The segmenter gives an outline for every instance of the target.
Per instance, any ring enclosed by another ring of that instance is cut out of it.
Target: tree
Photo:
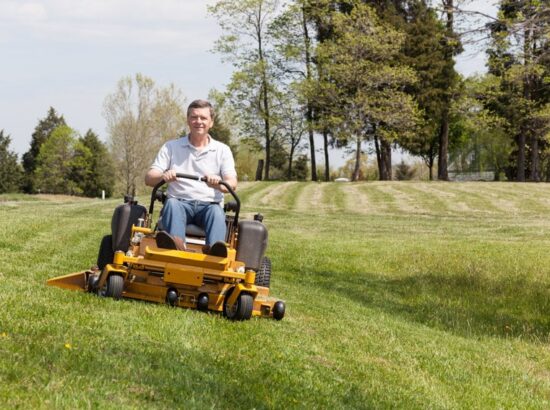
[[[23,175],[23,171],[18,161],[17,154],[9,150],[11,139],[9,135],[4,135],[4,130],[0,130],[0,193],[16,192],[19,191]]]
[[[305,113],[305,122],[309,143],[311,163],[311,178],[313,182],[318,180],[316,165],[314,133],[315,135],[315,104],[316,86],[319,81],[315,67],[316,58],[314,54],[315,46],[312,34],[313,29],[312,24],[315,20],[316,10],[319,6],[318,2],[313,2],[309,0],[297,0],[285,9],[273,22],[270,27],[270,31],[275,42],[275,49],[279,57],[277,61],[280,66],[280,70],[287,76],[291,84],[286,90],[292,90],[290,96],[303,107],[299,110]],[[327,171],[329,167],[328,145],[325,143],[325,166]],[[325,180],[329,180],[328,170],[325,175]]]
[[[488,109],[502,94],[499,88],[499,79],[489,74],[482,77],[474,77],[465,81],[465,91],[456,104],[456,110],[459,114],[452,127],[451,133],[456,134],[458,142],[449,152],[450,163],[457,171],[468,172],[475,172],[494,171],[496,180],[500,179],[500,174],[506,171],[511,150],[511,145],[507,130],[509,125],[507,120],[495,114]]]
[[[76,140],[76,134],[74,130],[64,124],[54,129],[48,138],[42,145],[39,153],[36,159],[35,182],[35,186],[41,193],[62,194],[68,194],[81,193],[77,185],[70,177],[73,158]]]
[[[489,72],[500,78],[501,88],[504,92],[501,99],[491,107],[495,113],[508,120],[510,133],[514,135],[517,148],[512,154],[515,164],[508,175],[520,182],[526,181],[526,172],[530,181],[540,181],[541,172],[540,155],[546,149],[544,137],[548,131],[548,122],[546,118],[547,107],[550,102],[550,85],[547,80],[550,75],[550,4],[537,0],[502,0],[500,4],[500,18],[489,25],[492,37],[492,43],[489,52]]]
[[[232,104],[242,114],[242,122],[243,134],[251,136],[262,135],[265,152],[265,167],[264,179],[270,179],[271,157],[271,145],[274,138],[272,127],[272,118],[271,107],[275,85],[273,79],[275,77],[270,56],[270,39],[268,31],[269,24],[278,8],[279,0],[223,0],[210,7],[209,12],[218,19],[220,25],[226,34],[217,41],[215,49],[226,56],[233,63],[237,70],[233,75],[227,90]]]
[[[442,110],[447,104],[445,100],[448,92],[448,84],[446,80],[445,41],[445,30],[434,10],[427,5],[425,1],[410,1],[408,7],[401,5],[397,14],[386,11],[387,19],[393,22],[395,26],[403,30],[406,34],[400,58],[402,62],[415,70],[417,81],[406,88],[407,92],[412,95],[417,103],[421,113],[421,120],[414,134],[410,134],[408,138],[400,136],[399,145],[407,150],[412,154],[422,158],[429,170],[429,179],[433,180],[433,168],[439,152],[439,135]],[[385,7],[389,7],[386,3]]]
[[[37,167],[37,160],[42,144],[48,139],[51,134],[57,127],[66,125],[63,115],[59,116],[53,107],[50,107],[46,117],[40,120],[33,133],[32,136],[30,149],[25,153],[24,153],[22,158],[23,162],[23,166],[25,173],[23,189],[28,193],[34,193],[36,190],[34,176],[35,171]]]
[[[97,135],[90,129],[86,134],[75,143],[73,158],[71,164],[70,178],[77,186],[83,195],[89,197],[100,197],[105,190],[105,197],[111,197],[114,191],[115,177],[115,168],[110,154],[106,145],[100,141]]]
[[[106,97],[104,104],[104,116],[107,122],[110,149],[115,165],[118,177],[122,183],[125,194],[135,195],[138,186],[161,146],[165,141],[177,137],[185,129],[186,115],[183,106],[184,98],[182,92],[173,85],[164,88],[156,86],[153,80],[138,73],[135,78],[125,77],[118,82],[116,91]]]
[[[353,8],[348,12],[334,12],[332,17],[333,27],[333,35],[331,39],[319,44],[318,54],[323,66],[332,82],[332,88],[328,94],[333,96],[330,113],[336,125],[336,131],[341,141],[348,142],[351,138],[355,143],[355,167],[352,177],[352,181],[359,178],[363,140],[372,137],[375,142],[381,179],[391,179],[391,143],[395,141],[398,135],[407,134],[414,129],[417,119],[417,110],[412,98],[403,91],[404,87],[415,82],[415,74],[409,67],[398,64],[397,56],[404,41],[404,34],[378,19],[374,11],[368,6],[359,1],[350,1],[346,3]]]
[[[452,102],[455,97],[456,85],[458,83],[459,77],[454,67],[454,57],[462,51],[462,47],[454,30],[454,0],[441,0],[446,20],[445,22],[446,32],[444,43],[444,56],[443,83],[447,90],[443,94],[440,124],[439,139],[438,170],[438,180],[448,180],[448,161],[449,133],[451,109]]]

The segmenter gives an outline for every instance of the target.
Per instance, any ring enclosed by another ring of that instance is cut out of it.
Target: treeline
[[[225,91],[212,91],[209,97],[217,108],[212,136],[232,146],[240,179],[329,180],[339,175],[355,180],[366,178],[367,155],[376,159],[376,178],[383,180],[411,178],[405,163],[392,168],[392,153],[400,149],[422,159],[429,170],[429,179],[449,180],[449,171],[493,171],[496,177],[516,181],[550,181],[550,4],[536,0],[501,0],[498,5],[498,17],[476,26],[474,14],[463,9],[470,2],[455,0],[352,0],[340,1],[318,0],[223,0],[209,7],[209,13],[217,19],[224,33],[214,47],[235,69]],[[0,192],[17,190],[98,196],[101,191],[134,194],[143,187],[143,176],[162,143],[185,133],[186,119],[183,93],[173,84],[161,88],[143,74],[121,79],[114,92],[106,97],[103,112],[109,134],[105,145],[91,130],[79,137],[52,108],[36,127],[30,147],[19,163],[15,154],[9,150],[10,136],[0,132]],[[464,27],[489,39],[483,44],[489,59],[486,75],[464,79],[455,70],[455,57],[463,51]],[[332,171],[328,153],[335,147],[346,149],[352,158],[337,172]],[[323,162],[316,163],[317,152],[323,152]]]
[[[92,130],[88,130],[84,136],[80,136],[66,124],[65,119],[50,107],[46,117],[40,120],[34,130],[29,150],[24,154],[20,164],[16,154],[8,149],[11,141],[10,136],[5,134],[4,130],[0,130],[0,193],[11,192],[42,193],[78,195],[92,197],[100,197],[104,193],[106,197],[110,197],[113,193],[114,166],[106,146]]]
[[[510,180],[537,181],[550,179],[550,159],[547,140],[550,122],[549,39],[550,5],[544,0],[500,0],[498,18],[482,26],[475,26],[475,13],[464,11],[469,1],[449,0],[430,1],[418,0],[296,0],[284,3],[276,0],[223,0],[208,9],[217,18],[224,33],[215,49],[234,65],[234,74],[223,95],[225,104],[237,119],[235,130],[241,136],[240,141],[261,146],[265,156],[264,179],[273,178],[273,159],[283,151],[288,158],[289,170],[295,156],[307,142],[309,150],[311,180],[321,179],[317,168],[324,168],[324,180],[330,179],[329,148],[336,146],[355,152],[352,180],[360,178],[364,142],[369,141],[376,159],[380,180],[392,179],[392,149],[399,148],[423,159],[430,171],[430,179],[447,180],[449,167],[461,171],[495,171],[495,176],[505,175]],[[457,18],[470,23],[467,29],[487,37],[488,75],[465,80],[456,72],[454,58],[463,51],[461,30],[457,29]],[[324,152],[324,164],[316,164],[315,153],[318,149]],[[322,147],[316,147],[314,135],[322,135]]]

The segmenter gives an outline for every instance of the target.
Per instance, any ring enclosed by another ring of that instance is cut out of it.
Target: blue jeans
[[[185,232],[187,224],[194,224],[204,229],[206,233],[206,244],[210,245],[218,241],[225,241],[226,233],[225,213],[219,204],[192,200],[188,201],[175,198],[168,198],[165,203],[161,213],[161,219],[159,222],[159,226],[168,233],[185,239]]]

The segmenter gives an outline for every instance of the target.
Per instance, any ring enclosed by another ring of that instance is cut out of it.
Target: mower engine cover
[[[266,251],[268,240],[268,235],[267,228],[260,221],[243,220],[238,223],[238,230],[237,253],[236,259],[245,263],[246,270],[251,269],[257,272],[260,268],[262,259]]]
[[[114,211],[111,224],[113,252],[120,250],[125,252],[129,249],[131,231],[132,225],[138,225],[138,220],[141,218],[145,218],[147,211],[145,207],[132,200],[116,207]]]

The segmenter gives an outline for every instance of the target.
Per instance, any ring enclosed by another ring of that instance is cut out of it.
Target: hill
[[[288,314],[281,322],[259,319],[234,324],[217,315],[126,300],[116,301],[44,286],[47,278],[87,268],[94,263],[100,238],[108,231],[113,208],[120,202],[49,197],[0,196],[0,219],[5,221],[0,243],[0,408],[380,408],[547,408],[550,404],[550,353],[548,349],[550,326],[550,184],[401,182],[335,183],[254,182],[239,185],[245,218],[261,211],[270,232],[268,253],[273,262],[272,293],[286,301]]]

